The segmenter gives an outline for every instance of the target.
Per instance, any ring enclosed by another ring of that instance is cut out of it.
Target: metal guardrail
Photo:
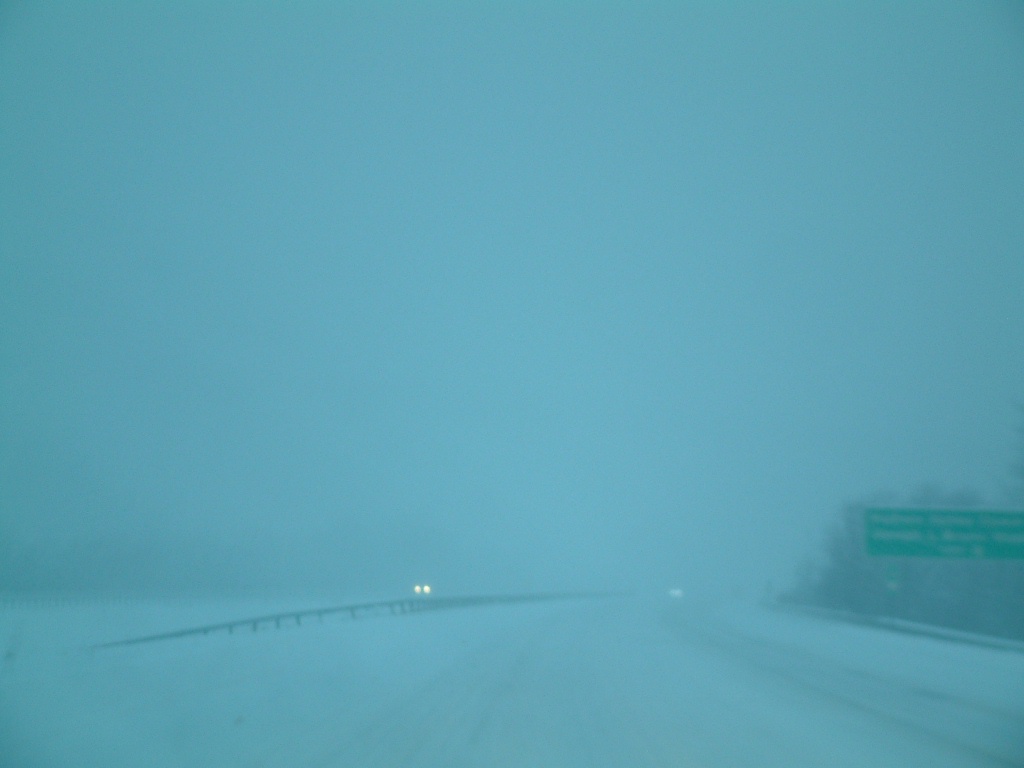
[[[452,597],[427,596],[341,605],[268,614],[101,643],[89,646],[89,650],[107,649],[219,633],[233,634],[237,631],[257,631],[268,628],[278,629],[288,625],[301,626],[304,620],[315,619],[320,622],[329,615],[353,620],[372,616],[401,615],[431,611],[460,609],[493,605],[530,603],[548,601],[598,599],[612,597],[613,593],[593,592],[561,592],[557,593],[527,593],[504,595],[487,595]]]

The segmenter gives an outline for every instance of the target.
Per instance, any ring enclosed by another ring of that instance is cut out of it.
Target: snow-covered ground
[[[91,644],[332,601],[252,601],[83,603],[0,605],[0,766],[411,766],[832,766],[961,766],[1024,765],[1024,656],[736,605],[712,607],[666,599],[520,605],[352,620],[337,617],[264,631],[218,634],[90,652]]]
[[[930,735],[956,749],[965,749],[1010,765],[1024,765],[1024,653],[988,648],[966,643],[850,624],[761,607],[731,604],[707,611],[697,623],[692,612],[683,613],[687,625],[713,643],[727,649],[734,659],[748,663],[794,686],[803,687],[875,715],[879,718]]]

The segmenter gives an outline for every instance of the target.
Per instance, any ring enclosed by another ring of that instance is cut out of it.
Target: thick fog
[[[879,492],[910,493],[928,483],[1002,503],[1024,387],[1024,18],[1014,3],[853,4],[438,4],[4,4],[0,24],[0,589],[125,594],[212,593],[402,594],[423,579],[449,594],[510,590],[675,587],[693,594],[759,594],[786,584],[845,503]]]

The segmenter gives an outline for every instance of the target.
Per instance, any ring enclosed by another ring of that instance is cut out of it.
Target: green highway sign
[[[870,508],[865,510],[864,522],[866,551],[871,555],[903,557],[912,556],[966,558],[1024,558],[1024,512],[981,510],[953,510],[898,508]]]

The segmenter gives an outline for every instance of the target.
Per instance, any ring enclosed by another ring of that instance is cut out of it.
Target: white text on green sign
[[[870,508],[865,511],[865,544],[868,554],[880,556],[910,556],[976,558],[1024,558],[1024,512],[984,510],[957,510],[894,508]]]

